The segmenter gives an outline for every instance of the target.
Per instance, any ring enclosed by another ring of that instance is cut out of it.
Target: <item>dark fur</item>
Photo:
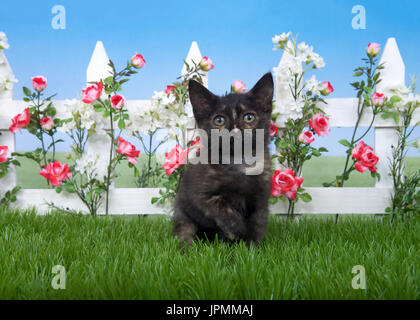
[[[240,129],[264,129],[264,172],[260,175],[246,175],[243,171],[244,165],[236,164],[209,164],[190,164],[181,181],[175,202],[174,223],[174,232],[183,244],[190,245],[195,236],[213,239],[217,234],[218,238],[233,240],[245,240],[248,246],[251,242],[256,244],[263,239],[266,229],[268,214],[268,201],[270,194],[271,160],[268,152],[269,130],[272,108],[273,86],[273,79],[271,74],[267,72],[247,94],[232,94],[222,97],[215,96],[198,82],[191,80],[189,84],[189,93],[198,127],[208,132],[208,137],[212,128],[225,128],[230,131],[236,127]],[[245,123],[242,116],[250,111],[257,117],[252,124]],[[222,115],[225,119],[224,127],[217,127],[213,120],[216,115]]]

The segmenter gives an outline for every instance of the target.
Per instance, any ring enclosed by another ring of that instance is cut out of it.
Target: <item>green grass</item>
[[[171,233],[171,222],[166,216],[156,217],[122,217],[114,216],[93,218],[89,216],[67,215],[56,213],[44,216],[37,216],[32,212],[0,212],[0,299],[420,299],[420,256],[419,252],[420,236],[420,218],[391,224],[387,217],[382,221],[372,217],[342,217],[336,225],[334,220],[303,217],[299,222],[288,221],[275,216],[270,218],[266,240],[258,249],[248,250],[242,243],[231,245],[219,242],[214,243],[200,242],[184,253]],[[67,269],[66,290],[54,290],[51,286],[53,266],[61,264]],[[366,270],[367,290],[356,290],[352,288],[352,268],[356,265],[363,265]]]
[[[0,299],[369,299],[420,299],[420,217],[390,223],[389,217],[379,218],[371,216],[341,216],[336,225],[333,217],[304,216],[298,221],[289,221],[271,215],[265,241],[257,250],[248,250],[242,243],[236,244],[197,242],[188,252],[183,252],[171,232],[171,220],[165,216],[94,217],[54,213],[39,217],[33,212],[0,212]],[[333,180],[343,165],[343,157],[329,157],[311,160],[304,168],[305,186],[321,186],[323,182]],[[18,183],[26,188],[47,187],[34,163],[26,159],[21,159],[22,167],[18,169]],[[51,286],[53,275],[51,270],[54,265],[64,265],[67,273],[66,290],[54,290]],[[366,268],[367,290],[352,289],[352,267],[361,264]],[[132,173],[124,164],[118,168],[117,187],[136,187]],[[368,173],[354,173],[346,186],[372,186],[373,182]],[[412,170],[420,168],[420,158],[407,159],[407,169]],[[64,154],[59,154],[58,160],[64,161]]]
[[[329,182],[334,180],[336,175],[341,174],[344,163],[344,157],[322,157],[312,159],[305,164],[303,172],[304,182],[304,186],[309,187],[313,187],[322,186],[322,182]],[[48,188],[45,179],[38,174],[39,169],[34,161],[20,157],[19,160],[22,165],[18,170],[18,184],[25,188]],[[135,180],[132,169],[129,169],[126,163],[122,162],[117,168],[117,172],[118,176],[116,180],[116,187],[120,187],[131,188],[136,187]],[[344,186],[351,187],[364,187],[373,186],[373,180],[368,172],[362,173],[354,172]],[[411,171],[420,168],[420,157],[415,158],[408,158],[406,161],[407,170]],[[63,153],[58,153],[57,159],[62,162],[67,162]],[[140,155],[139,167],[145,163],[146,159],[145,155]]]

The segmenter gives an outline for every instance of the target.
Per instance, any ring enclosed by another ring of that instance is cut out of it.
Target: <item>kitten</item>
[[[264,237],[269,212],[268,207],[268,200],[270,196],[271,162],[268,149],[273,93],[273,79],[271,73],[266,73],[248,93],[239,94],[235,93],[220,97],[213,94],[198,82],[193,80],[189,80],[189,95],[198,128],[204,130],[207,134],[209,142],[199,148],[207,148],[209,164],[189,164],[187,170],[182,177],[175,201],[174,222],[174,233],[184,245],[190,245],[195,237],[213,239],[216,235],[220,238],[231,240],[245,240],[248,246],[253,242],[256,246]],[[255,135],[256,129],[264,129],[262,154],[256,156],[264,157],[263,165],[258,175],[246,175],[244,168],[250,167],[246,163],[234,164],[232,147],[230,154],[232,160],[230,164],[212,164],[210,160],[212,150],[211,129],[226,129],[230,132],[235,129],[239,129],[242,136],[245,129],[251,129],[253,134],[253,156],[258,150],[255,145]]]

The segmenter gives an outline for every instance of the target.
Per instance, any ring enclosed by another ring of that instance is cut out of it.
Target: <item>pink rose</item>
[[[314,115],[312,119],[310,120],[309,121],[309,125],[315,132],[318,136],[328,135],[330,130],[329,125],[329,119],[328,117],[324,117],[321,113],[317,113],[319,114]]]
[[[189,145],[191,149],[195,149],[196,147],[196,155],[199,155],[200,151],[200,147],[201,145],[200,141],[200,137],[198,137],[194,140],[190,141]]]
[[[68,164],[62,164],[57,160],[52,163],[48,163],[47,167],[40,171],[39,174],[45,178],[50,181],[50,183],[54,186],[60,186],[62,185],[62,181],[67,179],[68,178],[72,177],[72,174],[69,169]]]
[[[118,136],[118,148],[115,150],[119,153],[127,157],[127,161],[135,165],[139,161],[135,158],[139,157],[140,151],[136,150],[135,146],[130,143],[122,138]]]
[[[186,162],[187,154],[188,156],[189,148],[182,150],[182,148],[178,145],[177,145],[168,153],[167,151],[165,154],[165,162],[162,169],[166,169],[166,174],[169,175],[175,171],[175,170]]]
[[[320,91],[322,95],[327,96],[335,90],[333,88],[329,81],[325,81],[321,83],[321,86],[324,88],[320,90]]]
[[[174,85],[167,85],[167,87],[165,91],[166,94],[170,94],[171,92],[176,91],[176,86]]]
[[[232,86],[232,91],[236,93],[242,93],[246,91],[247,89],[245,85],[242,81],[238,80],[235,80]]]
[[[34,89],[35,90],[39,92],[43,91],[46,88],[47,84],[47,78],[46,78],[43,76],[35,76],[37,77],[32,77],[32,85]]]
[[[7,161],[8,160],[7,156],[8,152],[8,146],[0,146],[0,163],[3,163]]]
[[[30,122],[30,117],[29,110],[30,109],[26,108],[23,113],[16,115],[12,120],[12,124],[9,128],[9,130],[13,133],[14,133],[27,126]]]
[[[380,45],[377,43],[369,43],[367,47],[366,51],[368,55],[368,56],[372,58],[377,56],[379,54],[380,50]]]
[[[123,96],[121,95],[115,94],[117,95],[113,95],[110,100],[111,104],[111,105],[114,109],[119,110],[124,106],[125,100]]]
[[[98,82],[82,90],[83,99],[82,101],[87,104],[89,104],[99,98],[102,92],[103,86],[101,81]]]
[[[198,137],[194,140],[190,141],[190,145],[191,147],[195,145],[200,145],[200,137]]]
[[[382,106],[386,98],[385,94],[376,92],[371,96],[373,106]]]
[[[143,68],[144,67],[146,62],[142,55],[137,53],[131,58],[131,64],[137,69]]]
[[[368,170],[373,173],[376,173],[376,165],[378,162],[379,158],[374,154],[373,149],[369,146],[365,145],[364,141],[360,141],[356,147],[352,150],[352,154],[353,158],[358,162],[355,163],[355,167],[357,171],[362,172]]]
[[[299,135],[298,140],[302,143],[308,144],[312,143],[315,139],[313,133],[310,131],[307,131],[303,132]]]
[[[272,120],[271,119],[270,126],[270,137],[274,137],[275,136],[278,134],[278,128]]]
[[[50,117],[45,117],[40,120],[40,124],[43,130],[50,131],[54,126],[55,125],[53,119]]]
[[[211,59],[205,56],[206,57],[203,57],[199,64],[200,68],[205,71],[208,71],[214,68],[214,66]]]
[[[295,173],[288,168],[284,170],[276,170],[272,177],[271,194],[272,196],[277,197],[284,195],[290,200],[294,200],[296,196],[296,193],[303,181],[303,177],[295,177]]]

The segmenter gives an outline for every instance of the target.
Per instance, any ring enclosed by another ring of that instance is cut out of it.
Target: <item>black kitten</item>
[[[266,229],[268,214],[268,201],[270,194],[271,162],[268,150],[270,122],[271,118],[273,91],[273,79],[271,73],[266,73],[248,93],[240,94],[235,93],[220,97],[213,94],[198,82],[193,80],[189,81],[189,94],[198,128],[204,130],[207,134],[209,143],[200,146],[201,152],[206,148],[209,160],[208,164],[189,164],[188,168],[181,180],[175,202],[174,223],[174,232],[183,244],[190,245],[195,236],[213,239],[217,234],[219,238],[234,240],[245,240],[249,246],[250,242],[256,244],[263,239]],[[244,130],[249,128],[253,135],[252,154],[260,158],[264,157],[258,174],[251,175],[245,170],[251,167],[244,162],[239,164],[233,162],[233,152],[228,153],[232,160],[229,164],[212,164],[210,160],[212,151],[211,129],[234,131],[244,136]],[[256,146],[255,131],[262,128],[264,132],[260,147]],[[258,149],[262,150],[258,156]]]

